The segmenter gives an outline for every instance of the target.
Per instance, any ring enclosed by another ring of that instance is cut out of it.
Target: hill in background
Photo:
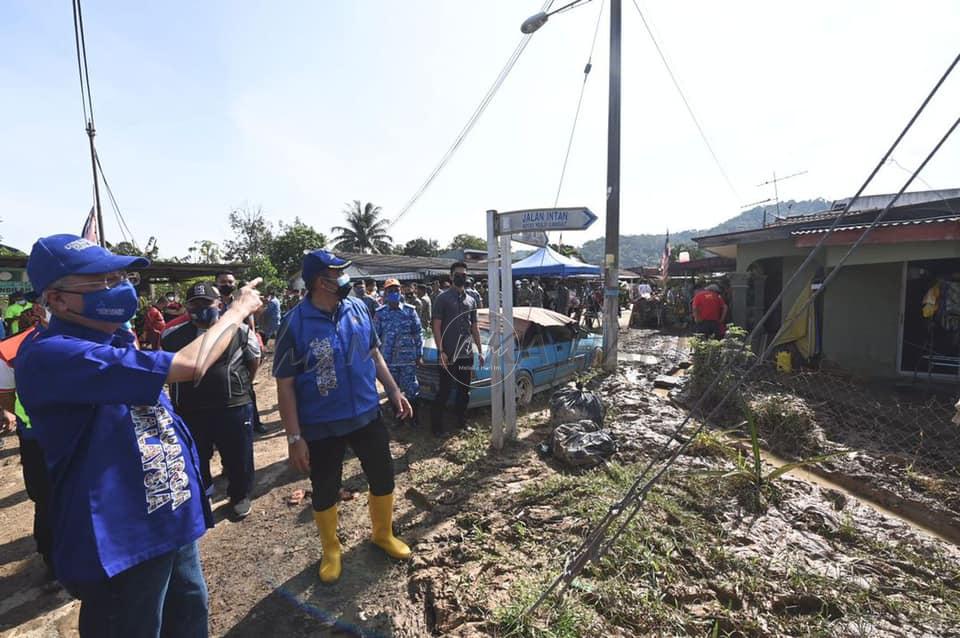
[[[768,221],[773,221],[777,211],[776,205],[754,207],[710,229],[670,232],[670,245],[692,244],[693,237],[743,231],[762,227],[764,211],[766,211]],[[653,266],[659,263],[665,239],[665,234],[649,235],[622,235],[620,242],[620,266],[626,268],[640,265]],[[798,201],[790,200],[779,203],[781,215],[786,217],[823,211],[829,207],[831,203],[821,198],[816,199]],[[602,263],[605,239],[601,237],[584,243],[580,250],[585,261],[598,265]]]

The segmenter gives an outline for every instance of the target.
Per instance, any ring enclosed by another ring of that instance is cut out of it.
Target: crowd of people
[[[474,360],[484,361],[477,312],[489,302],[486,286],[468,276],[466,263],[453,263],[448,276],[429,283],[387,279],[379,290],[374,280],[351,282],[348,261],[321,249],[303,256],[303,291],[278,297],[276,291],[258,292],[259,279],[239,287],[235,273],[222,271],[209,281],[195,281],[182,296],[170,291],[146,306],[138,298],[139,271],[148,265],[146,258],[118,255],[75,235],[53,235],[36,241],[26,268],[33,292],[12,295],[4,316],[5,339],[0,342],[0,425],[17,432],[27,493],[35,505],[34,538],[50,575],[81,601],[81,636],[206,636],[207,594],[196,541],[213,523],[211,462],[216,449],[222,461],[229,515],[238,520],[250,515],[254,475],[254,436],[260,427],[254,380],[271,343],[280,417],[287,438],[289,463],[311,480],[313,515],[322,550],[319,579],[328,584],[341,578],[343,554],[338,534],[342,468],[347,447],[357,455],[367,479],[371,541],[393,559],[408,560],[412,550],[393,533],[394,469],[380,400],[384,394],[398,424],[418,424],[422,410],[417,369],[423,365],[424,338],[433,335],[438,349],[439,385],[429,413],[432,435],[450,436],[446,421],[451,394],[454,428],[465,428]],[[544,307],[588,321],[599,316],[604,294],[597,283],[519,279],[515,285],[516,306]],[[699,333],[721,337],[728,310],[718,285],[710,283],[692,297],[691,309]],[[653,297],[655,289],[641,285],[634,291],[638,300]]]
[[[694,334],[702,335],[707,338],[720,339],[725,335],[729,312],[730,289],[720,280],[708,282],[702,279],[681,281],[676,285],[664,287],[657,285],[647,278],[630,285],[628,296],[631,308],[630,327],[661,327],[677,323],[683,323],[690,327]]]

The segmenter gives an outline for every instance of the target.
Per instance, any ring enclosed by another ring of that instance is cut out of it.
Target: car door
[[[574,343],[575,330],[570,326],[552,326],[548,329],[551,340],[551,347],[556,363],[555,374],[553,380],[554,384],[562,383],[574,375],[578,368],[578,362],[575,356]]]
[[[555,358],[548,348],[547,339],[541,326],[531,323],[524,332],[518,359],[518,371],[525,372],[531,375],[535,388],[540,388],[551,384],[555,373]]]

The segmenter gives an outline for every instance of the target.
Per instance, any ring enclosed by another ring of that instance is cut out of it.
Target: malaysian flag
[[[99,229],[94,206],[91,209],[81,232],[81,237],[97,245],[101,245],[99,234]]]
[[[660,262],[660,280],[665,283],[668,279],[668,275],[670,256],[669,230],[667,230],[664,246]]]

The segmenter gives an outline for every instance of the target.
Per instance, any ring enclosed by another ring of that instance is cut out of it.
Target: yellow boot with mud
[[[336,582],[340,578],[341,572],[341,546],[337,535],[338,519],[337,505],[335,505],[327,509],[319,512],[314,511],[314,518],[319,534],[323,551],[319,571],[320,581],[327,584]]]
[[[405,560],[410,558],[412,552],[407,545],[393,535],[392,522],[394,499],[393,493],[381,496],[376,496],[369,492],[369,508],[372,526],[372,542],[383,550],[392,558],[400,560]]]

